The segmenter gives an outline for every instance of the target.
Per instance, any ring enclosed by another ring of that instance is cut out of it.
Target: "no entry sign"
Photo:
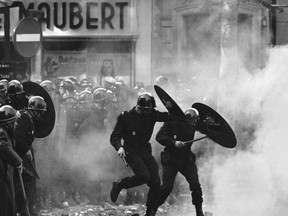
[[[24,18],[21,20],[19,22],[16,26],[13,32],[13,41],[15,49],[21,56],[26,57],[31,57],[35,55],[38,51],[42,43],[42,29],[40,23],[34,19],[27,17],[29,18]]]

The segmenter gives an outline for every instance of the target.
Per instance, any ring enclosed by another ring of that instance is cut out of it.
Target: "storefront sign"
[[[81,34],[83,36],[88,35],[115,34],[119,35],[124,34],[133,34],[138,30],[135,29],[137,22],[135,0],[77,0],[79,1],[67,0],[62,1],[54,0],[39,0],[35,1],[27,0],[19,1],[21,6],[19,10],[19,21],[24,15],[24,11],[27,9],[44,10],[44,18],[39,19],[43,25],[43,35],[66,35],[64,36],[71,35],[73,36]],[[0,18],[0,31],[3,31],[4,20]]]
[[[53,77],[65,76],[72,75],[81,74],[85,73],[86,69],[86,65],[87,63],[86,61],[87,53],[83,51],[70,51],[72,52],[64,51],[55,51],[51,52],[45,52],[44,56],[43,67],[44,76],[52,78]]]
[[[80,51],[46,51],[44,54],[43,68],[42,72],[43,72],[42,76],[49,78],[58,77],[72,76],[76,77],[87,76],[91,77],[100,82],[101,75],[115,75],[123,77],[127,77],[130,75],[131,55],[130,53],[99,53],[87,49]]]

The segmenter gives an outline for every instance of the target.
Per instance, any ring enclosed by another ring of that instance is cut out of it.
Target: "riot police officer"
[[[87,90],[91,92],[92,92],[93,88],[93,84],[92,83],[89,79],[85,78],[86,79],[82,79],[80,82],[80,87],[82,91]]]
[[[14,131],[14,127],[16,119],[16,110],[9,105],[5,105],[0,108],[0,216],[16,216],[15,205],[15,198],[13,177],[14,169],[17,168],[22,170],[22,161],[18,154],[14,150],[13,135]]]
[[[130,110],[121,113],[118,119],[114,129],[110,137],[110,141],[120,157],[125,157],[128,164],[134,173],[133,176],[124,178],[113,182],[113,186],[110,195],[112,201],[116,202],[119,194],[121,190],[131,188],[142,185],[146,183],[149,187],[146,204],[147,208],[146,213],[147,216],[154,216],[160,188],[160,178],[158,173],[159,169],[158,165],[152,154],[152,148],[149,142],[153,132],[154,126],[157,122],[164,122],[172,119],[167,112],[161,112],[155,109],[156,105],[154,97],[149,93],[145,93],[138,96],[137,105]],[[122,146],[121,140],[125,140]]]
[[[18,80],[11,80],[8,84],[7,90],[7,94],[9,98],[10,101],[9,102],[12,107],[17,110],[23,109],[23,108],[27,106],[27,102],[28,100],[24,91],[23,86]]]
[[[101,89],[103,89],[106,94],[106,89],[100,88],[97,90],[95,90],[93,94],[89,91],[87,89],[83,91],[79,94],[79,103],[82,107],[82,112],[85,117],[81,123],[81,125],[78,131],[78,135],[83,136],[84,134],[88,134],[90,132],[97,133],[105,131],[105,121],[107,113],[105,99],[106,101],[106,95],[102,95],[102,91],[98,91]]]
[[[185,113],[185,117],[176,119],[170,122],[165,122],[156,135],[156,139],[161,145],[165,146],[164,150],[161,154],[161,162],[163,170],[162,179],[162,183],[157,207],[161,206],[165,201],[172,191],[175,179],[178,172],[180,172],[186,179],[188,181],[191,192],[192,198],[192,202],[195,206],[197,216],[204,216],[202,208],[202,191],[198,176],[197,167],[195,162],[196,158],[195,154],[191,150],[192,142],[186,144],[185,141],[189,141],[194,139],[195,130],[199,130],[201,126],[199,122],[199,112],[194,108],[188,108]]]
[[[106,131],[110,134],[113,130],[117,120],[118,114],[122,111],[119,106],[118,103],[116,95],[110,90],[105,88],[100,87],[94,90],[93,95],[95,105],[98,109],[105,117],[104,122],[105,120],[105,127]]]
[[[40,85],[42,87],[50,94],[54,91],[55,91],[54,86],[53,88],[53,83],[49,80],[45,80],[41,82]]]
[[[32,145],[34,138],[34,127],[35,121],[39,120],[42,116],[46,110],[46,103],[42,97],[38,96],[31,96],[28,102],[28,108],[23,109],[18,111],[20,116],[17,119],[17,125],[15,129],[16,152],[19,154],[23,161],[23,165],[24,167],[22,176],[27,196],[29,206],[29,210],[31,215],[36,215],[34,208],[36,201],[36,180],[37,174],[35,170],[35,158],[34,151]],[[15,181],[16,203],[19,215],[24,215],[26,214],[24,210],[25,202],[19,194],[21,193],[19,185],[19,181]]]
[[[75,98],[75,93],[76,87],[73,82],[69,79],[66,79],[62,81],[59,88],[59,91],[62,96],[62,99],[64,102],[70,99],[71,98]]]

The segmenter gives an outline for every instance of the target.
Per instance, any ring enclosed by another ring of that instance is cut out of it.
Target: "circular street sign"
[[[14,29],[13,34],[13,43],[16,50],[21,56],[26,57],[31,57],[35,55],[38,51],[42,43],[42,30],[41,26],[39,22],[32,18],[28,17],[29,18],[24,18],[20,20]]]

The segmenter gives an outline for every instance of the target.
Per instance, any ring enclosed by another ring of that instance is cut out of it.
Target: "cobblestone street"
[[[145,205],[140,204],[136,204],[127,206],[121,205],[113,205],[106,203],[102,205],[82,205],[71,207],[64,209],[58,209],[40,210],[40,216],[131,216],[135,214],[139,214],[141,216],[145,215]],[[184,203],[179,205],[173,205],[166,204],[158,209],[156,216],[162,216],[160,215],[170,216],[174,215],[181,216],[186,216],[195,214],[195,211],[192,205],[188,203]],[[209,213],[204,214],[209,216]]]

